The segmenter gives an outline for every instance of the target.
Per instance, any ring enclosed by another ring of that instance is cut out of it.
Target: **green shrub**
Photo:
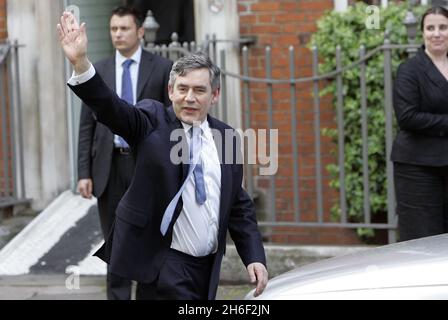
[[[330,12],[325,15],[317,22],[318,30],[312,37],[310,45],[318,48],[320,60],[319,69],[320,73],[326,73],[336,69],[335,53],[337,44],[341,47],[342,59],[342,66],[346,66],[359,59],[359,48],[363,44],[367,52],[384,43],[384,31],[389,29],[389,39],[392,44],[408,44],[406,28],[403,22],[407,9],[407,5],[390,3],[388,7],[380,9],[380,29],[367,29],[365,23],[367,16],[366,9],[367,5],[363,3],[358,3],[344,12]],[[370,203],[372,217],[387,213],[386,149],[385,144],[384,84],[383,55],[381,50],[367,62],[366,73],[367,91],[368,127],[368,160],[370,191]],[[345,170],[346,174],[345,183],[347,199],[347,213],[350,221],[357,222],[363,222],[363,203],[364,199],[362,161],[361,111],[360,68],[356,67],[349,70],[343,74],[343,83],[345,134]],[[327,169],[331,177],[330,186],[339,190],[339,164],[328,164]],[[394,74],[400,62],[407,58],[406,50],[392,50],[392,66]],[[332,81],[321,91],[321,95],[332,94],[335,108],[336,108],[336,81]],[[337,144],[337,129],[323,128],[322,134],[331,138]],[[358,235],[365,237],[374,236],[373,229],[358,229]],[[337,220],[340,216],[340,207],[337,203],[332,209],[332,217]],[[419,18],[426,7],[413,7],[414,14]],[[419,44],[421,40],[420,34],[416,40]],[[332,150],[336,155],[338,150]]]

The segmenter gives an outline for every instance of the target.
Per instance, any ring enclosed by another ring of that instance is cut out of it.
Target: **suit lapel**
[[[225,220],[225,215],[228,211],[230,202],[230,198],[232,193],[231,186],[232,174],[230,165],[226,165],[221,163],[221,186],[220,203],[219,222],[219,226],[222,226]]]
[[[212,117],[208,116],[208,120],[209,124],[212,129],[218,130],[221,136],[220,138],[214,138],[218,153],[220,161],[221,173],[221,184],[219,222],[219,227],[223,224],[225,219],[225,215],[228,211],[228,208],[230,204],[230,199],[232,192],[231,186],[232,180],[232,170],[231,164],[225,164],[225,134],[224,130]],[[218,139],[222,140],[221,143],[218,143]]]
[[[141,100],[142,98],[141,96],[143,92],[143,90],[146,84],[153,73],[154,65],[152,61],[153,59],[152,55],[148,52],[143,49],[142,52],[141,59],[139,67],[139,74],[137,84],[137,101]]]
[[[116,73],[115,62],[115,56],[114,56],[106,60],[104,64],[99,66],[97,71],[101,76],[108,87],[116,93],[116,82],[115,77]],[[97,130],[103,134],[106,138],[110,147],[110,152],[112,152],[113,141],[114,139],[114,134],[105,126],[99,123],[98,124]]]
[[[112,89],[115,93],[116,91],[116,73],[115,58],[111,58],[106,62],[104,71],[102,69],[103,78],[108,87]]]
[[[440,88],[448,88],[448,82],[447,80],[437,68],[432,61],[427,55],[424,50],[424,46],[421,46],[423,47],[419,49],[417,56],[422,66],[424,72],[434,85]]]
[[[167,110],[167,117],[168,117],[167,121],[169,130],[168,131],[170,135],[173,130],[179,129],[182,129],[183,131],[183,127],[181,123],[177,118],[175,114],[172,106],[170,106]],[[181,166],[182,174],[180,183],[179,187],[182,184],[188,174],[189,164],[184,162],[178,166]],[[176,141],[171,141],[171,139],[169,139],[169,150],[173,149],[175,145],[182,141],[185,143],[187,142],[185,135],[184,135]],[[182,150],[186,148],[182,148],[179,152],[178,156],[181,158],[183,157]],[[189,159],[188,154],[186,156],[188,160]]]

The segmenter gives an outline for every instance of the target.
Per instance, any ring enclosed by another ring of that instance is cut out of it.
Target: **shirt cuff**
[[[90,64],[90,66],[88,70],[82,74],[76,75],[74,71],[73,72],[71,77],[68,81],[68,84],[74,86],[79,85],[86,82],[92,78],[96,73],[96,71],[92,64]]]

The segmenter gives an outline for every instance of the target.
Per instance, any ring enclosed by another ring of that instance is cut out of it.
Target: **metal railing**
[[[18,51],[19,47],[17,41],[11,43],[7,41],[0,43],[0,117],[1,121],[0,156],[0,208],[8,207],[29,202],[26,198],[25,185],[23,147],[22,120],[19,69]]]
[[[179,40],[178,34],[174,32],[171,36],[171,43],[168,45],[156,45],[152,43],[147,43],[144,48],[148,51],[174,61],[175,61],[183,56],[190,54],[190,53],[202,50],[202,48],[197,46],[195,42],[185,42],[181,44],[178,40]]]
[[[268,213],[265,218],[259,221],[260,225],[271,227],[301,227],[305,226],[314,227],[333,227],[387,229],[389,243],[396,241],[397,217],[395,211],[395,200],[392,165],[389,159],[394,132],[392,104],[392,50],[406,50],[411,53],[419,46],[416,45],[392,45],[386,37],[383,44],[367,53],[364,48],[360,47],[360,59],[346,66],[341,65],[341,51],[338,47],[335,52],[337,69],[323,75],[318,73],[318,48],[312,48],[312,76],[308,77],[294,78],[295,70],[295,51],[293,47],[289,47],[289,68],[291,77],[287,79],[272,79],[271,74],[272,67],[271,58],[271,49],[267,47],[265,53],[265,78],[249,77],[248,72],[249,61],[248,47],[242,49],[243,76],[222,69],[223,77],[232,78],[242,82],[245,120],[246,129],[251,127],[251,97],[250,86],[255,83],[260,83],[266,85],[267,97],[267,129],[275,129],[274,118],[273,85],[290,84],[290,108],[291,130],[290,134],[292,147],[293,197],[293,218],[285,220],[278,219],[276,206],[278,198],[276,188],[277,177],[269,176],[269,187],[265,190],[268,200]],[[387,222],[373,223],[370,205],[369,158],[368,148],[369,142],[366,67],[370,59],[379,54],[383,54],[384,62],[384,98],[386,174],[387,180]],[[362,165],[363,195],[363,205],[362,220],[353,222],[348,215],[346,187],[345,152],[343,74],[355,68],[360,68],[359,90],[361,98],[361,126],[362,154],[360,158]],[[319,83],[335,81],[337,87],[335,116],[337,124],[337,162],[339,169],[339,188],[338,192],[340,216],[338,222],[331,218],[329,212],[324,212],[324,201],[329,195],[324,191],[323,176],[322,146],[321,103],[319,93]],[[299,168],[299,158],[305,155],[300,153],[300,146],[297,140],[297,133],[301,126],[297,121],[297,96],[299,84],[310,84],[312,93],[312,103],[309,107],[313,109],[314,155],[315,207],[314,222],[302,218],[301,201],[302,187],[300,183]],[[254,194],[254,177],[252,168],[246,168],[247,188],[250,194]],[[221,95],[226,96],[224,87]],[[227,110],[227,105],[220,106]],[[226,64],[221,61],[221,66]]]

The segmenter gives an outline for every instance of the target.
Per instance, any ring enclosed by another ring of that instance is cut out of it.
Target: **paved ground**
[[[42,212],[38,215],[21,215],[0,221],[0,300],[8,299],[21,300],[34,299],[49,300],[106,300],[105,285],[106,263],[91,255],[98,249],[102,242],[97,210],[94,201],[84,199],[69,192],[64,192]],[[362,247],[308,246],[267,246],[266,250],[270,276],[274,276],[298,266],[306,264],[322,259],[367,249]],[[247,284],[247,273],[234,247],[229,245],[221,270],[221,280],[244,285],[221,285],[218,290],[217,298],[221,300],[241,299],[253,288]],[[80,276],[75,278],[74,273]]]
[[[105,281],[104,276],[81,276],[78,278],[67,275],[56,274],[50,275],[46,274],[38,275],[11,276],[0,276],[0,300],[106,300]],[[243,299],[246,294],[252,287],[247,285],[223,285],[218,288],[217,300],[238,300]]]
[[[35,216],[34,214],[30,213],[28,214],[23,214],[10,218],[0,220],[0,249],[2,248],[31,221]]]
[[[45,253],[37,261],[30,269],[28,274],[20,275],[0,275],[0,300],[106,300],[105,275],[90,276],[83,274],[78,277],[66,273],[67,266],[81,260],[91,250],[90,242],[98,240],[99,235],[97,231],[99,227],[96,217],[96,212],[91,212],[77,222],[76,225],[65,232],[63,236]],[[8,219],[4,219],[0,225],[0,250],[20,232],[34,217],[33,215],[23,214]],[[248,285],[221,285],[218,290],[217,299],[222,300],[242,299],[252,287]],[[39,249],[35,247],[30,249],[34,251]]]

